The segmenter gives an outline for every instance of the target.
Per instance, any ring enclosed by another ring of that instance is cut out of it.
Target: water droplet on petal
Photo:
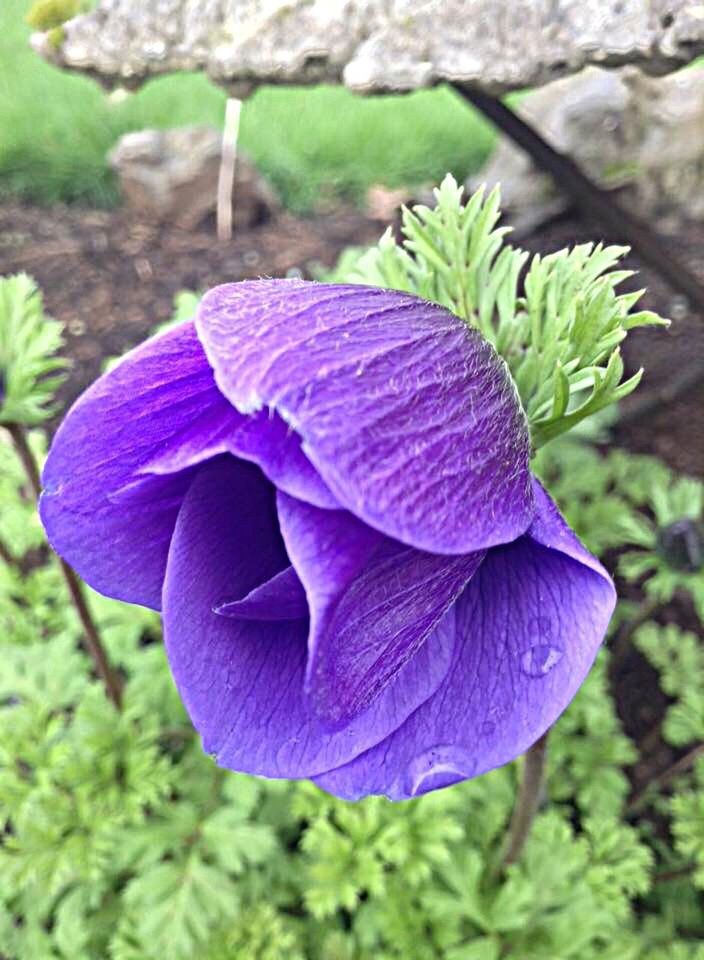
[[[530,677],[539,678],[547,675],[562,659],[563,651],[554,645],[545,643],[536,643],[527,649],[521,656],[521,669]]]
[[[493,733],[496,728],[496,723],[491,720],[485,720],[481,725],[480,729],[480,733],[484,736],[488,736]]]
[[[460,747],[448,745],[441,745],[430,749],[414,758],[407,770],[406,791],[412,796],[451,785],[459,780],[466,779],[472,776],[476,767],[476,761],[473,755]]]

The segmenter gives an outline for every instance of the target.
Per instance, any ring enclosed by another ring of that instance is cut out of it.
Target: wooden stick
[[[230,240],[232,236],[232,212],[234,181],[241,110],[242,102],[234,98],[228,98],[226,106],[217,192],[217,236],[222,243]]]

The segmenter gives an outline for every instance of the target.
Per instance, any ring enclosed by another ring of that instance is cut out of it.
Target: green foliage
[[[45,543],[44,533],[31,496],[27,488],[26,479],[8,436],[0,427],[0,538],[11,553],[18,559],[22,557],[31,550],[35,550]],[[34,431],[29,435],[30,446],[38,462],[43,462],[46,445],[44,435],[38,431]],[[0,583],[2,583],[3,570],[6,577],[8,569],[0,564]],[[0,604],[0,625],[2,622],[2,608]],[[22,588],[26,589],[26,584],[22,583]],[[0,637],[5,634],[0,629]]]
[[[637,646],[659,672],[661,688],[674,702],[668,709],[663,728],[664,735],[668,742],[680,748],[704,740],[704,648],[699,637],[672,624],[664,627],[652,622],[640,627],[634,638]]]
[[[608,689],[606,652],[551,735],[547,803],[539,815],[521,861],[504,872],[498,866],[516,791],[517,765],[509,765],[473,781],[399,805],[375,797],[354,805],[335,800],[311,784],[259,780],[219,770],[203,752],[186,718],[168,672],[156,614],[90,594],[90,604],[111,658],[126,677],[123,714],[118,715],[104,696],[79,645],[80,627],[65,597],[57,568],[49,561],[23,575],[14,565],[0,565],[0,628],[4,640],[0,684],[0,953],[9,960],[179,960],[196,956],[208,960],[498,960],[590,960],[594,957],[703,960],[697,940],[704,935],[700,895],[689,879],[653,886],[653,872],[695,862],[700,884],[704,854],[701,770],[667,804],[675,846],[622,821],[628,786],[624,771],[635,759],[634,748],[621,729]],[[676,712],[693,674],[701,677],[700,650],[691,636],[668,632],[665,639],[650,624],[639,633],[638,646],[653,658]],[[21,472],[8,445],[0,442],[0,532],[28,529],[15,544],[17,559],[40,543]],[[554,445],[549,466],[559,481],[586,461],[573,440]],[[590,464],[608,464],[608,489],[628,503],[639,497],[617,486],[616,476],[632,477],[634,470],[598,457]],[[41,459],[42,441],[37,431],[29,439]]]
[[[56,409],[53,400],[55,391],[62,380],[66,361],[54,355],[63,343],[61,324],[50,319],[44,314],[42,296],[34,281],[24,273],[0,279],[0,424],[13,422],[22,424],[35,425],[48,418]]]
[[[568,522],[588,547],[598,555],[623,543],[623,525],[633,523],[636,511],[613,468],[614,463],[611,457],[606,458],[594,447],[568,436],[540,450],[533,461],[533,469],[559,504]]]
[[[670,601],[678,590],[690,595],[700,620],[704,624],[704,483],[688,477],[676,477],[661,466],[645,478],[641,478],[636,489],[642,509],[636,520],[623,529],[623,542],[636,548],[623,552],[619,562],[619,570],[626,579],[632,581],[644,580],[643,588],[650,597],[661,603]],[[693,569],[684,568],[676,554],[662,548],[663,534],[676,523],[683,520],[692,522],[691,532],[695,540]]]
[[[581,815],[608,820],[619,816],[630,788],[623,769],[636,760],[637,754],[632,744],[623,734],[608,691],[608,651],[602,650],[591,672],[570,707],[552,734],[550,746],[550,773],[548,781],[551,797],[555,802],[575,805]]]
[[[704,757],[700,757],[695,766],[695,774],[693,782],[688,789],[684,790],[673,797],[670,804],[673,819],[672,826],[676,849],[684,857],[686,862],[694,862],[693,877],[694,883],[700,890],[704,890]]]
[[[536,449],[631,393],[639,383],[642,370],[624,382],[619,346],[630,330],[640,326],[667,323],[649,310],[632,312],[643,292],[617,294],[616,287],[632,273],[617,267],[627,248],[587,244],[542,257],[536,254],[531,260],[521,289],[518,281],[529,254],[505,244],[506,227],[498,227],[500,195],[497,188],[486,197],[480,190],[462,205],[462,189],[449,174],[435,192],[436,207],[419,206],[402,211],[403,242],[397,243],[389,229],[376,247],[347,259],[331,274],[335,281],[354,281],[411,292],[442,304],[482,332],[508,364],[528,417]]]
[[[556,498],[571,525],[590,548],[598,554],[605,550],[621,547],[617,570],[628,581],[641,585],[644,592],[654,603],[665,604],[678,595],[689,595],[700,620],[704,624],[704,484],[697,480],[676,475],[657,459],[615,450],[604,456],[592,447],[571,438],[565,438],[540,451],[534,461],[534,469]],[[665,550],[662,545],[663,533],[686,521],[686,536],[692,538],[683,566],[680,548]]]

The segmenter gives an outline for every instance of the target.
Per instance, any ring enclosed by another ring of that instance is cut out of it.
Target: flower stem
[[[509,826],[505,850],[502,860],[502,867],[509,866],[519,860],[528,837],[539,805],[545,781],[548,731],[533,744],[525,754],[521,783]]]
[[[117,709],[121,709],[122,697],[122,683],[120,678],[109,662],[106,652],[87,604],[81,584],[75,572],[63,559],[59,558],[61,569],[70,594],[84,631],[84,645],[95,666],[97,672],[105,688],[106,693]]]
[[[119,711],[121,707],[122,697],[122,684],[119,676],[110,664],[99,634],[87,604],[80,580],[73,569],[61,558],[59,558],[60,568],[84,632],[83,645],[94,663],[96,671],[104,686],[107,695]],[[41,493],[41,484],[38,466],[27,440],[25,429],[20,423],[4,424],[11,438],[35,496],[38,500]]]
[[[14,446],[30,484],[32,490],[37,500],[41,493],[41,484],[39,470],[36,461],[27,441],[25,430],[22,425],[15,423],[4,424],[13,442]]]

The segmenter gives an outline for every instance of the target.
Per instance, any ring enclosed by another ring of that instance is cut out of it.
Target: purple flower
[[[291,280],[264,280],[220,286],[205,296],[195,323],[185,323],[135,349],[78,400],[55,437],[45,471],[41,514],[52,544],[94,588],[110,596],[163,610],[166,649],[176,684],[205,747],[225,767],[270,777],[309,778],[344,798],[381,793],[400,800],[460,781],[507,762],[528,748],[563,712],[591,666],[614,606],[614,588],[606,572],[580,544],[529,470],[530,441],[525,416],[505,365],[478,333],[437,305],[397,292],[358,286],[335,286]]]

